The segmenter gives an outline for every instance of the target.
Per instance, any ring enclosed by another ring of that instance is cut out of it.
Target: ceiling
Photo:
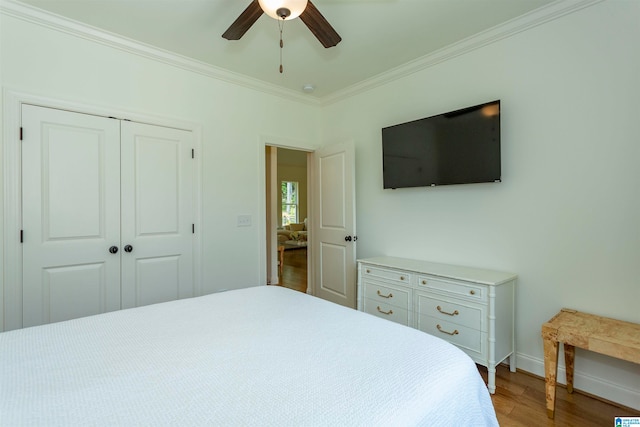
[[[252,0],[21,0],[26,3],[62,16],[235,73],[299,92],[307,84],[312,84],[316,89],[307,96],[321,98],[383,73],[452,44],[553,2],[553,0],[313,0],[314,4],[342,37],[342,43],[326,50],[299,19],[286,22],[284,27],[283,74],[279,73],[279,33],[277,21],[264,14],[239,41],[224,40],[221,35]]]

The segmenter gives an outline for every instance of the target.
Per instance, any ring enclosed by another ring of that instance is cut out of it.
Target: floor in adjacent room
[[[296,248],[286,249],[284,252],[284,261],[279,285],[285,287],[302,292],[307,292],[307,247]]]

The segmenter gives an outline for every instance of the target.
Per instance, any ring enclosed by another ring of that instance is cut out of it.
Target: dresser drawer
[[[377,279],[384,279],[384,281],[395,281],[399,283],[403,283],[409,285],[411,282],[412,274],[405,271],[399,271],[392,269],[388,269],[377,267],[369,266],[371,265],[362,265],[362,269],[361,273],[364,279],[370,278]]]
[[[418,287],[423,288],[459,298],[463,298],[470,301],[487,302],[488,300],[488,292],[486,286],[459,281],[448,280],[440,278],[435,278],[427,276],[418,276]]]
[[[375,315],[375,316],[408,326],[409,324],[409,310],[401,308],[386,303],[382,303],[365,297],[364,306],[364,312]]]
[[[409,303],[410,289],[398,287],[388,284],[382,285],[377,283],[364,281],[364,297],[383,304],[389,304],[407,310],[409,309]]]
[[[418,318],[418,329],[422,331],[445,340],[461,348],[478,363],[482,362],[486,363],[487,349],[487,334],[476,329],[473,329],[450,322],[445,321],[430,316],[420,315]]]
[[[452,323],[472,329],[487,332],[488,328],[487,323],[486,306],[462,300],[457,300],[426,293],[418,293],[416,311],[421,314],[443,321]]]

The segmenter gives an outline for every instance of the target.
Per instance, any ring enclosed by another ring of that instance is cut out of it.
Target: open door
[[[323,148],[315,152],[314,173],[314,230],[312,239],[314,266],[314,294],[319,297],[352,308],[356,308],[356,282],[355,249],[356,235],[355,212],[355,159],[353,143],[349,142]]]

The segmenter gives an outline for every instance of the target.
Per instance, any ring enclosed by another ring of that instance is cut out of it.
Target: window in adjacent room
[[[298,182],[288,181],[281,181],[282,205],[282,226],[292,223],[297,223],[298,221]]]

